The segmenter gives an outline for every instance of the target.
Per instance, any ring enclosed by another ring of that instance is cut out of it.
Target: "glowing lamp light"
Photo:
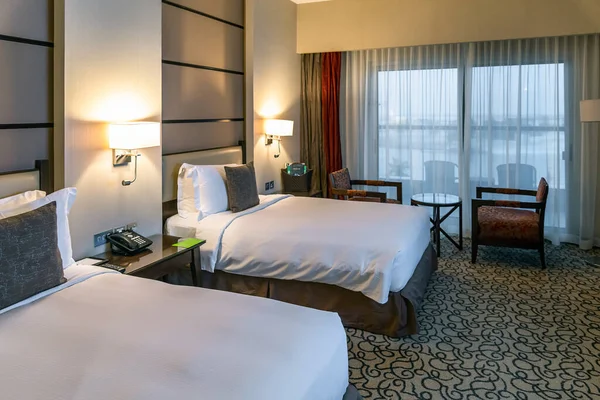
[[[133,180],[122,180],[122,186],[130,186],[137,178],[137,159],[140,155],[137,150],[143,148],[155,147],[160,146],[160,124],[156,122],[126,122],[124,123],[113,123],[109,125],[109,148],[113,149],[113,166],[120,166],[127,165],[133,156],[135,160],[135,175]]]

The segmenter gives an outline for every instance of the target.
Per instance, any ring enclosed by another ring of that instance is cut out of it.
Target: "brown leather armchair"
[[[542,267],[546,268],[544,249],[544,220],[546,203],[549,189],[547,181],[542,177],[536,190],[526,190],[502,188],[476,187],[476,193],[477,199],[472,199],[472,263],[476,262],[478,246],[483,245],[535,249],[539,251]],[[529,202],[498,200],[487,200],[481,199],[483,193],[497,193],[535,196],[535,201]]]
[[[345,168],[329,174],[329,181],[333,197],[335,198],[349,200],[402,204],[402,182],[397,182],[374,180],[351,180],[348,169]],[[384,193],[362,190],[353,190],[352,187],[354,185],[385,187],[396,187],[396,199],[387,199],[387,195]]]

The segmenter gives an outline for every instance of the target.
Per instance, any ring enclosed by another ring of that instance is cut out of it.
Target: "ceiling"
[[[297,4],[301,4],[317,2],[329,1],[333,1],[331,0],[290,0],[293,2]]]

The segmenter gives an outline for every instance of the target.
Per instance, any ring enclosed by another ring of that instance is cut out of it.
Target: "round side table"
[[[451,194],[437,193],[421,193],[411,196],[411,205],[416,206],[424,206],[433,208],[433,218],[430,217],[430,220],[433,225],[430,231],[433,232],[433,241],[436,246],[436,251],[439,258],[440,254],[440,234],[442,234],[455,246],[461,251],[463,247],[462,222],[462,201],[460,197]],[[445,232],[441,225],[457,208],[459,211],[459,241],[458,243]],[[441,208],[450,207],[450,210],[441,216]]]

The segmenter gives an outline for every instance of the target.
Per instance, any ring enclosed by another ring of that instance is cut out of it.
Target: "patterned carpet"
[[[470,241],[461,252],[444,241],[439,268],[431,280],[419,318],[421,333],[408,338],[396,339],[347,328],[350,363],[350,380],[366,399],[600,399],[600,270],[584,264],[583,259],[591,254],[571,245],[546,246],[549,270],[541,271],[537,251],[531,251],[480,247],[478,264],[470,264]]]

